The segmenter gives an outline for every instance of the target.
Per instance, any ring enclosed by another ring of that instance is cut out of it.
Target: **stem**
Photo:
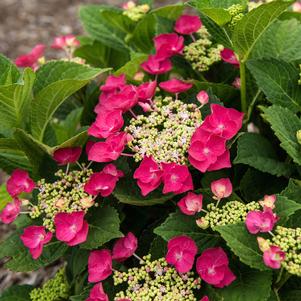
[[[193,34],[190,34],[190,36],[194,43],[196,40]]]
[[[132,110],[131,108],[129,111],[134,118],[137,119],[137,116]]]
[[[270,231],[267,232],[272,236],[276,236]]]
[[[66,169],[66,172],[64,173],[68,174],[69,173],[69,169],[70,165],[68,162]]]
[[[83,170],[83,168],[81,164],[77,161],[76,160],[76,164],[81,168],[79,169]]]
[[[86,168],[87,169],[91,168],[90,167],[93,163],[93,161],[90,161]]]
[[[240,87],[241,95],[241,108],[242,112],[246,113],[247,111],[248,106],[247,102],[246,87],[246,71],[245,62],[241,61],[240,64],[240,77],[241,89]]]
[[[256,101],[257,102],[259,95],[260,97],[261,92],[259,89],[256,94],[253,98],[252,101],[249,106],[248,109],[245,121],[243,122],[248,123],[248,121],[249,121],[253,111]]]
[[[122,156],[131,157],[135,156],[133,154],[121,153]]]
[[[132,255],[141,262],[144,262],[144,260],[135,253]]]

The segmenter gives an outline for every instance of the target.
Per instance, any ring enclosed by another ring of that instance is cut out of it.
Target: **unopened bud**
[[[197,94],[196,99],[197,97],[197,100],[202,104],[200,105],[204,105],[208,103],[209,99],[208,93],[206,91],[202,90]]]
[[[202,217],[196,220],[196,222],[197,226],[204,230],[208,228],[209,226],[209,222],[203,217]]]

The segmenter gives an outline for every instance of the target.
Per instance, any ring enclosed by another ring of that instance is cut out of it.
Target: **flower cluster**
[[[51,301],[64,300],[68,298],[69,296],[69,287],[65,274],[65,268],[63,267],[57,271],[54,277],[46,282],[45,282],[41,288],[37,288],[33,289],[30,293],[30,299],[33,301]]]
[[[245,10],[245,7],[243,5],[239,4],[235,4],[231,6],[227,9],[231,17],[231,20],[229,24],[230,28],[234,28],[237,23],[243,18]]]
[[[225,48],[219,44],[214,44],[211,39],[211,36],[204,25],[196,32],[196,40],[191,43],[185,47],[183,53],[184,53],[184,57],[191,65],[193,69],[197,71],[202,72],[209,70],[210,66],[217,62],[221,60],[220,52]]]
[[[201,113],[195,104],[186,104],[179,100],[174,100],[170,97],[161,98],[157,96],[154,100],[154,110],[148,115],[138,115],[137,118],[132,118],[129,124],[125,129],[133,138],[128,144],[131,149],[135,153],[134,157],[136,162],[141,161],[144,156],[152,156],[156,162],[174,162],[179,164],[183,164],[187,163],[187,150],[189,146],[192,135],[201,122]]]
[[[143,17],[150,9],[149,5],[145,4],[140,5],[136,5],[135,2],[131,1],[129,1],[124,4],[123,4],[122,8],[124,9],[123,14],[133,21],[137,22],[141,19],[143,18]]]

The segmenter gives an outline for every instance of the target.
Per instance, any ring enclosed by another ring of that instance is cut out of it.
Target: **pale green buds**
[[[301,144],[301,129],[297,131],[296,136],[299,144]]]

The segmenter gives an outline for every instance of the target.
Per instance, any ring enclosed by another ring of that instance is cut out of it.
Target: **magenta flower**
[[[248,230],[251,234],[256,234],[260,232],[263,233],[267,232],[272,231],[275,225],[279,219],[275,213],[269,208],[267,208],[263,211],[259,211],[255,210],[256,211],[251,211],[247,214],[245,223]]]
[[[181,15],[177,20],[174,29],[177,33],[184,35],[190,35],[196,32],[201,28],[202,24],[201,19],[197,16],[185,15]]]
[[[175,94],[181,93],[186,91],[190,89],[193,85],[177,79],[170,79],[170,80],[163,82],[160,83],[159,86],[162,89],[167,92]]]
[[[180,200],[177,204],[181,211],[183,213],[187,215],[194,215],[202,210],[202,205],[203,197],[200,193],[200,195],[198,195],[192,192],[188,192],[188,194]]]
[[[3,223],[8,224],[12,223],[17,218],[20,213],[22,203],[19,199],[15,198],[13,201],[7,204],[0,214],[0,219]]]
[[[278,269],[281,267],[281,263],[285,260],[285,252],[284,252],[277,246],[270,246],[270,247],[268,250],[264,251],[263,258],[265,265],[273,269]]]
[[[190,237],[182,235],[184,236],[179,236],[175,237],[168,242],[168,251],[166,255],[166,261],[170,264],[174,266],[179,273],[185,273],[189,272],[192,268],[194,263],[195,257],[198,251],[196,244]]]
[[[51,46],[51,48],[56,49],[64,49],[68,47],[70,47],[74,48],[79,46],[80,44],[81,43],[77,40],[75,35],[69,34],[67,35],[55,37],[53,42]]]
[[[67,148],[62,148],[55,151],[53,155],[53,159],[59,164],[57,165],[66,165],[71,163],[75,163],[80,157],[82,151],[81,147],[65,147]]]
[[[156,51],[158,57],[165,58],[163,59],[169,58],[174,55],[181,54],[182,54],[184,47],[184,37],[180,36],[175,33],[168,33],[166,34],[162,34],[158,35],[154,38],[154,42]]]
[[[220,105],[216,104],[211,104],[211,115],[207,116],[201,126],[204,130],[222,137],[228,140],[234,137],[238,132],[242,126],[243,113],[231,108],[226,108]]]
[[[222,288],[231,284],[236,278],[236,277],[228,267],[229,263],[228,258],[226,254],[222,248],[218,247],[216,248],[210,248],[204,251],[201,255],[197,260],[196,267],[198,273],[202,280],[203,280],[209,284],[216,286],[214,287]]]
[[[120,76],[109,75],[106,80],[105,84],[100,87],[100,90],[104,92],[113,92],[113,93],[120,90],[122,87],[126,85],[126,78],[125,74],[121,74]]]
[[[92,283],[98,282],[104,280],[109,277],[112,273],[112,259],[111,252],[106,249],[102,249],[104,250],[100,250],[92,251],[89,256],[88,263],[88,281]]]
[[[123,262],[134,254],[138,246],[138,242],[137,239],[133,233],[129,232],[126,236],[119,239],[115,242],[112,253],[112,259],[117,261],[119,262]]]
[[[97,172],[93,174],[92,174],[87,183],[85,184],[84,189],[88,194],[96,196],[99,194],[103,197],[106,197],[110,195],[114,190],[119,179],[119,178],[123,176],[123,172],[117,169],[115,165],[111,164],[108,164],[101,172]]]
[[[233,82],[232,85],[234,88],[239,89],[241,88],[241,84],[240,77],[236,77]]]
[[[155,75],[160,74],[166,73],[172,69],[172,65],[170,60],[168,59],[161,58],[155,55],[151,55],[147,58],[149,59],[141,64],[142,69],[148,73]]]
[[[211,182],[211,190],[217,200],[221,200],[220,199],[229,197],[232,193],[233,189],[232,184],[229,178],[222,178],[215,181]]]
[[[79,211],[81,212],[64,213],[60,213],[56,214],[54,221],[56,232],[56,238],[61,241],[65,242],[69,246],[74,246],[82,243],[86,241],[89,227],[88,223],[84,219],[85,211]]]
[[[204,105],[208,103],[209,101],[209,96],[207,92],[203,90],[201,90],[197,95],[196,97],[197,99],[201,104],[202,105]]]
[[[109,162],[118,159],[124,149],[126,144],[129,142],[129,138],[130,138],[128,134],[124,132],[118,132],[120,133],[115,133],[111,135],[104,141],[98,142],[93,145],[90,150],[88,154],[88,158],[90,161],[101,162]]]
[[[155,94],[157,85],[157,82],[155,81],[149,81],[151,82],[146,82],[140,85],[137,90],[138,92],[138,98],[140,102],[144,102],[152,99]]]
[[[205,296],[199,301],[210,301],[208,297],[209,296]]]
[[[163,171],[163,183],[164,185],[163,190],[163,194],[166,194],[172,192],[175,194],[180,194],[190,190],[194,190],[193,185],[192,177],[187,166],[185,165],[181,165],[174,163],[162,163]]]
[[[44,245],[51,241],[52,237],[53,236],[51,232],[46,233],[45,228],[44,226],[30,226],[26,228],[25,228],[23,233],[20,237],[24,245],[28,248],[31,255],[33,259],[35,259],[39,258],[42,253]]]
[[[98,115],[95,122],[92,124],[88,130],[88,134],[95,137],[100,138],[106,138],[112,134],[117,132],[123,127],[124,123],[121,110],[116,110],[114,111],[105,111]]]
[[[28,53],[20,56],[16,58],[15,63],[18,67],[29,67],[35,70],[38,68],[38,60],[42,57],[43,57],[46,46],[42,44],[38,44]]]
[[[235,54],[234,51],[228,48],[224,48],[220,53],[221,57],[223,61],[231,64],[238,68],[239,68],[240,63]]]
[[[159,166],[152,157],[149,157],[145,156],[139,166],[134,173],[134,179],[137,179],[137,184],[141,190],[142,195],[145,196],[152,191],[159,187],[162,181],[162,171]]]
[[[34,181],[30,178],[29,173],[25,171],[20,169],[15,169],[17,170],[14,170],[7,182],[6,187],[9,194],[13,197],[15,197],[24,192],[29,193],[30,193],[34,190],[35,186],[35,185]]]
[[[86,300],[87,301],[109,301],[109,297],[108,296],[104,291],[102,283],[99,283],[95,285],[94,286],[91,290],[89,296]]]
[[[196,131],[192,137],[190,146],[188,151],[189,157],[188,156],[189,161],[194,167],[202,172],[218,170],[223,168],[227,168],[231,167],[230,156],[229,150],[226,147],[226,140],[223,138],[216,135],[210,135],[210,133],[203,130],[202,124]]]

